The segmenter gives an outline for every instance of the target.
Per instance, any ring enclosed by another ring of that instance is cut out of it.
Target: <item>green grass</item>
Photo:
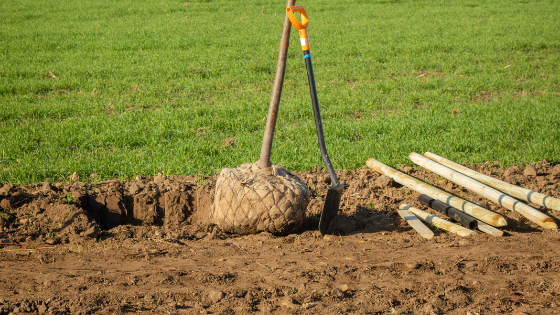
[[[277,58],[285,1],[156,1],[0,1],[0,181],[22,184],[66,177],[76,171],[84,178],[95,172],[100,178],[129,177],[137,175],[206,173],[258,160]],[[387,164],[408,163],[407,153],[430,151],[459,162],[501,161],[504,166],[547,158],[560,163],[560,36],[560,1],[433,1],[312,0],[303,2],[310,18],[310,40],[327,144],[335,169],[363,167],[367,158],[374,157]],[[322,163],[317,144],[304,63],[296,32],[292,32],[286,75],[271,160],[293,170],[307,170]],[[225,139],[233,139],[234,145],[227,145]]]

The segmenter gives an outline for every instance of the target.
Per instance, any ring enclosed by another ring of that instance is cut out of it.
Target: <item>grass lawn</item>
[[[105,1],[0,0],[0,181],[21,184],[64,178],[77,171],[84,179],[95,173],[97,179],[142,175],[208,173],[258,160],[276,63],[286,1],[273,0]],[[560,163],[560,1],[495,0],[441,1],[308,0],[299,2],[308,12],[310,41],[327,145],[335,169],[363,167],[370,156],[390,165],[408,162],[407,153],[430,151],[461,163],[499,160],[503,165],[522,164],[546,158]],[[292,29],[291,43],[272,157],[273,162],[294,170],[308,170],[322,162],[318,149],[303,57],[296,32]]]

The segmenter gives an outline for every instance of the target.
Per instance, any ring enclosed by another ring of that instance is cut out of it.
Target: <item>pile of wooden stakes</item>
[[[426,239],[432,238],[434,233],[419,220],[432,224],[439,228],[464,236],[474,235],[478,233],[470,229],[476,229],[494,236],[502,236],[503,232],[495,227],[507,226],[507,220],[501,215],[432,186],[392,168],[370,157],[367,161],[367,166],[387,176],[397,182],[423,195],[420,200],[424,204],[446,214],[455,220],[469,227],[465,228],[406,204],[400,204],[399,215]],[[529,220],[546,229],[558,229],[554,219],[522,202],[513,197],[555,210],[560,211],[560,200],[534,191],[510,184],[482,174],[427,151],[423,156],[413,152],[408,156],[414,163],[443,177],[512,211],[517,212]]]

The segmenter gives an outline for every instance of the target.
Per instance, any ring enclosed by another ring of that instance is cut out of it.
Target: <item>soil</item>
[[[502,238],[481,233],[471,237],[462,237],[432,227],[436,237],[427,241],[408,226],[395,212],[403,202],[431,212],[417,201],[419,194],[367,168],[338,172],[340,180],[347,185],[334,235],[321,238],[317,228],[329,180],[326,172],[320,170],[296,173],[309,187],[312,197],[308,209],[304,228],[297,234],[277,236],[266,233],[245,236],[227,234],[205,221],[212,201],[216,176],[201,178],[194,176],[163,176],[126,182],[116,180],[95,183],[77,182],[44,183],[26,186],[0,185],[0,314],[115,314],[140,312],[151,314],[234,314],[257,313],[290,314],[324,313],[391,314],[560,314],[560,233],[556,230],[545,230],[520,216],[422,169],[405,166],[395,166],[404,172],[505,215],[509,223]],[[560,167],[545,160],[523,167],[499,168],[497,161],[467,167],[560,199]],[[532,205],[553,217],[559,223],[560,213]]]

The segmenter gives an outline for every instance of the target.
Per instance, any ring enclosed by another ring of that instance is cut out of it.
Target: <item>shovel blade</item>
[[[342,194],[344,186],[342,183],[337,186],[332,186],[328,188],[328,190],[323,210],[320,219],[319,228],[321,235],[331,234],[333,232],[336,221]]]

